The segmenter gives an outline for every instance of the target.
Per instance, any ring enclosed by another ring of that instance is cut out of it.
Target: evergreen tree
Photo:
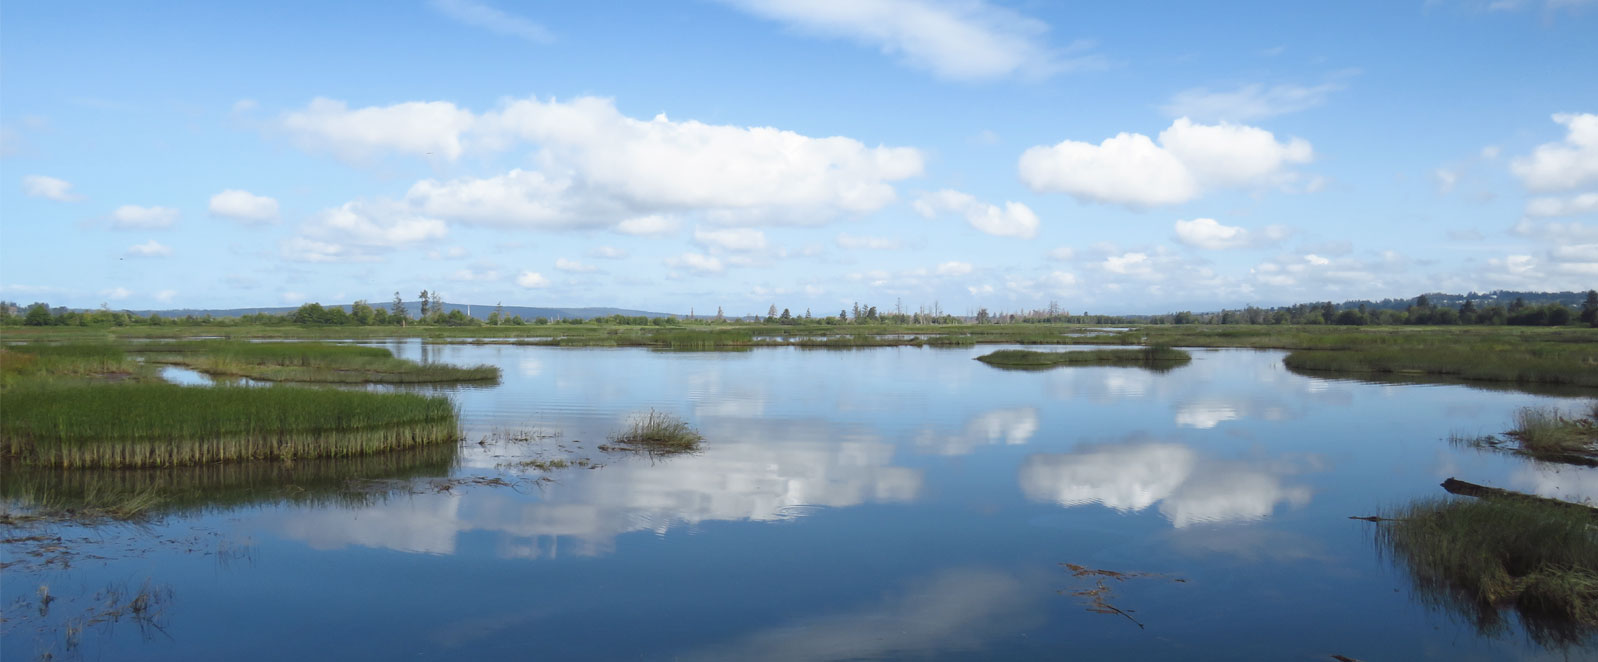
[[[1579,318],[1581,321],[1595,327],[1598,327],[1598,290],[1589,290],[1586,296]]]
[[[394,299],[391,306],[390,315],[391,320],[396,321],[403,327],[408,317],[408,313],[405,307],[399,292],[397,290],[394,294]]]

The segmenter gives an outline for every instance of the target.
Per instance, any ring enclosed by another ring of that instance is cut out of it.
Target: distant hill
[[[508,317],[518,315],[527,320],[543,317],[550,319],[588,319],[613,315],[640,316],[652,318],[673,316],[675,314],[606,307],[556,308],[513,306],[502,306],[503,314]],[[158,314],[166,318],[178,318],[189,316],[237,317],[241,315],[263,313],[281,315],[296,311],[299,306],[217,309],[186,309],[138,310],[128,311],[143,316]],[[497,309],[494,305],[444,303],[445,313],[457,310],[479,319],[485,319]],[[403,303],[412,319],[419,314],[420,301]],[[392,303],[377,302],[370,305],[388,310]],[[348,312],[352,306],[348,304],[337,306],[323,304],[328,308],[339,307]]]

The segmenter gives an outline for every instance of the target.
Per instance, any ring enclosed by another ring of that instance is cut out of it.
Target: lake
[[[1488,633],[1417,592],[1373,540],[1374,523],[1349,519],[1443,492],[1437,484],[1449,477],[1575,501],[1598,501],[1598,471],[1451,446],[1448,435],[1502,433],[1520,406],[1577,406],[1581,399],[1447,385],[1378,384],[1300,376],[1285,370],[1278,351],[1193,350],[1193,363],[1167,372],[1099,366],[1008,372],[971,359],[1002,347],[702,352],[426,344],[411,340],[380,344],[406,359],[501,366],[499,386],[434,387],[460,404],[466,439],[459,448],[376,460],[151,474],[202,486],[189,506],[148,526],[53,527],[67,551],[5,544],[3,657],[141,660],[421,659],[704,660],[960,659],[1325,660],[1334,654],[1367,660],[1492,660],[1598,656],[1598,643],[1551,653],[1529,638],[1513,618]],[[697,455],[655,458],[599,449],[630,417],[653,410],[683,417],[706,436]],[[143,591],[152,597],[143,613],[110,618],[102,607]]]

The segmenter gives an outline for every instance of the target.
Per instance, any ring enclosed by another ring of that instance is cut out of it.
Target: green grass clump
[[[193,341],[173,343],[154,343],[138,349],[162,353],[163,357],[156,360],[184,365],[211,375],[245,377],[258,380],[333,383],[425,383],[467,381],[491,381],[500,379],[500,368],[488,365],[465,367],[442,364],[423,364],[397,358],[386,348],[334,343],[290,342],[259,343],[234,341]]]
[[[125,380],[155,380],[155,371],[141,363],[131,359],[119,348],[107,343],[78,342],[63,344],[24,344],[0,348],[0,386],[9,387],[30,382],[75,382]]]
[[[611,443],[630,448],[657,454],[675,454],[698,450],[704,437],[685,421],[672,415],[651,410],[648,414],[635,417],[628,426],[610,437]]]
[[[1511,608],[1519,613],[1533,635],[1565,640],[1598,627],[1598,532],[1592,515],[1574,509],[1520,499],[1444,500],[1433,499],[1416,502],[1382,516],[1394,519],[1377,530],[1378,543],[1408,570],[1421,594],[1436,604],[1468,614],[1479,626],[1500,627],[1499,609]]]
[[[1518,440],[1524,450],[1533,453],[1592,453],[1598,445],[1598,403],[1594,403],[1586,417],[1567,416],[1554,409],[1529,407],[1520,409],[1515,415],[1516,427],[1507,433]]]
[[[190,465],[224,461],[352,456],[454,441],[459,438],[457,407],[446,397],[413,394],[297,388],[186,387],[145,383],[65,385],[49,388],[7,389],[0,393],[0,453],[24,465],[66,467],[136,467]]]
[[[1069,365],[1100,365],[1163,368],[1168,369],[1191,362],[1191,357],[1186,351],[1160,346],[1131,349],[1110,349],[1056,352],[1052,351],[1010,350],[999,350],[977,358],[977,360],[995,366],[1013,368],[1045,368]]]
[[[1494,335],[1459,333],[1452,336],[1437,334],[1407,338],[1396,337],[1350,349],[1293,351],[1284,358],[1284,364],[1294,371],[1389,375],[1441,375],[1465,380],[1515,383],[1560,384],[1598,388],[1598,335],[1585,336],[1588,342],[1564,342],[1566,336],[1552,334]]]

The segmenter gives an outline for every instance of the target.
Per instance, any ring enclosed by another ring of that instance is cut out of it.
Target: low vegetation
[[[425,364],[396,358],[387,348],[331,343],[262,343],[231,341],[191,341],[175,343],[148,343],[137,348],[152,353],[152,361],[183,365],[208,374],[219,376],[245,377],[258,380],[333,383],[424,383],[499,380],[500,369],[487,365],[464,367],[442,364]]]
[[[459,440],[457,410],[449,398],[405,393],[381,393],[302,388],[183,387],[164,384],[85,384],[0,390],[0,453],[24,465],[64,467],[139,467],[189,465],[224,461],[354,456]]]
[[[1120,366],[1169,369],[1191,362],[1191,355],[1185,351],[1162,346],[1154,346],[1135,349],[1109,349],[1066,351],[999,350],[976,359],[991,365],[1008,368],[1048,368],[1060,366]]]
[[[1430,375],[1477,381],[1535,384],[1557,384],[1598,388],[1598,335],[1584,334],[1583,342],[1568,342],[1551,334],[1537,339],[1545,342],[1525,342],[1522,338],[1483,337],[1472,334],[1447,335],[1437,334],[1426,338],[1404,339],[1411,341],[1335,350],[1305,350],[1292,352],[1284,358],[1284,364],[1293,371],[1350,375]]]
[[[1574,641],[1598,629],[1598,528],[1587,509],[1562,507],[1525,499],[1490,499],[1422,500],[1383,515],[1393,521],[1384,522],[1376,534],[1381,547],[1408,570],[1420,594],[1437,605],[1463,612],[1484,629],[1502,628],[1501,609],[1516,610],[1532,635],[1552,643]]]
[[[1519,442],[1523,450],[1533,454],[1587,454],[1598,455],[1598,400],[1589,405],[1585,416],[1568,415],[1552,408],[1523,408],[1516,413],[1516,427],[1507,433]]]
[[[609,439],[611,444],[627,449],[646,451],[653,454],[673,454],[697,451],[703,442],[703,436],[684,420],[669,414],[652,410],[647,414],[634,417],[624,429],[612,435]]]

